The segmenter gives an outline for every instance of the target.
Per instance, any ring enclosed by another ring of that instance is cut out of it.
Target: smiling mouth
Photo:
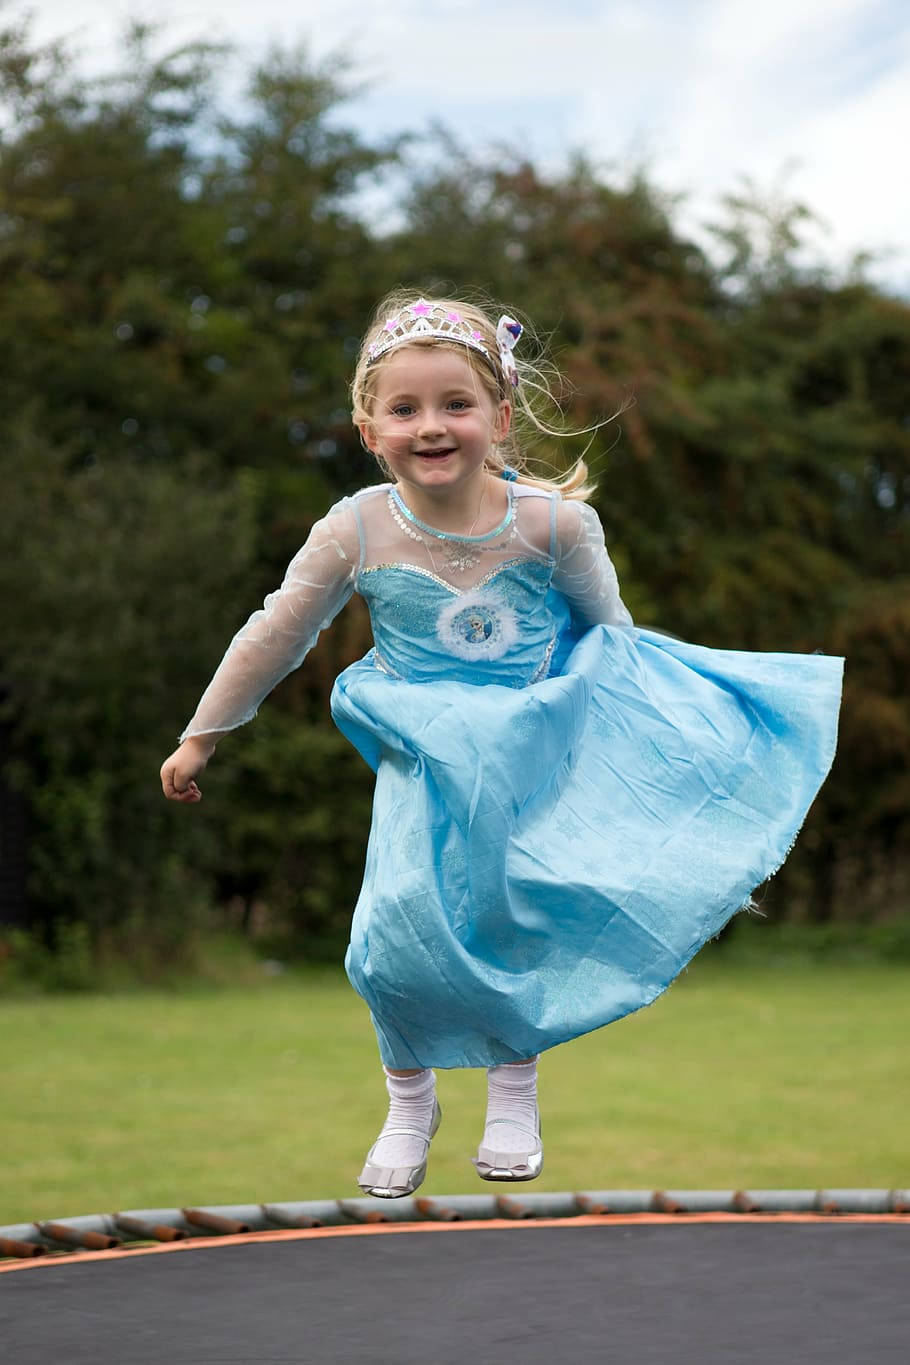
[[[423,458],[440,459],[454,452],[454,448],[445,448],[414,452],[418,457]]]

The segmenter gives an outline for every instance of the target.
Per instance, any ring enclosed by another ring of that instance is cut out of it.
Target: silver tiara
[[[368,367],[394,347],[425,337],[459,341],[481,353],[497,374],[499,368],[483,338],[483,334],[457,311],[421,298],[397,314],[388,317],[380,334],[368,348]],[[521,324],[506,315],[502,315],[497,326],[496,335],[500,365],[504,374],[513,387],[517,387],[519,379],[512,352],[523,330]]]

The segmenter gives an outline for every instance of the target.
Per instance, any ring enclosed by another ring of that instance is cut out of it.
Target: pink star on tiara
[[[426,316],[433,311],[431,305],[422,299],[410,307],[412,315],[421,317]]]

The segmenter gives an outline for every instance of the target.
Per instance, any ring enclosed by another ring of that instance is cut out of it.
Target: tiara
[[[426,337],[458,341],[479,352],[498,376],[501,370],[513,387],[518,385],[518,373],[511,353],[523,330],[521,324],[504,314],[500,319],[496,333],[499,356],[498,366],[480,332],[456,310],[432,303],[421,297],[414,303],[387,318],[382,331],[368,347],[367,366],[371,365],[390,350],[402,344]]]

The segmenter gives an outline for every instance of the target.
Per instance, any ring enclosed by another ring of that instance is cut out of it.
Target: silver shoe
[[[476,1158],[471,1158],[480,1178],[488,1181],[519,1182],[535,1179],[541,1173],[544,1153],[541,1138],[541,1126],[539,1110],[536,1111],[537,1131],[532,1130],[509,1119],[495,1119],[486,1125],[487,1131],[496,1123],[507,1123],[528,1133],[537,1143],[538,1150],[529,1153],[500,1151],[481,1145]]]
[[[427,1156],[416,1166],[389,1167],[377,1165],[372,1159],[376,1147],[383,1138],[393,1135],[408,1135],[420,1138],[426,1143],[428,1156],[430,1141],[438,1128],[441,1118],[441,1110],[438,1101],[434,1099],[434,1108],[429,1136],[419,1129],[402,1126],[386,1128],[371,1148],[357,1182],[363,1192],[375,1197],[388,1199],[404,1197],[414,1192],[424,1181],[427,1169]]]

